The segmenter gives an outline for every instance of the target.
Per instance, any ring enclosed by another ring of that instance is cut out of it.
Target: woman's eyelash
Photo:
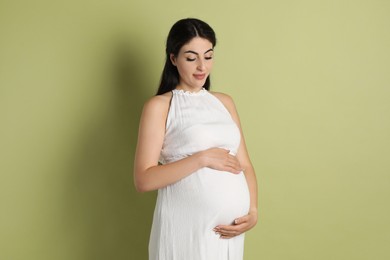
[[[194,61],[197,59],[195,58],[186,58],[187,61]],[[213,58],[212,56],[210,57],[205,57],[206,60],[209,60]]]

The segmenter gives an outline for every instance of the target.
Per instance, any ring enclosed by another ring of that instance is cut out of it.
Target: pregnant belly
[[[167,210],[173,210],[177,212],[186,211],[180,214],[186,215],[189,219],[193,218],[210,226],[222,224],[226,225],[231,224],[235,218],[248,214],[250,200],[247,182],[243,173],[235,174],[215,170],[208,168],[203,168],[174,184],[167,187],[166,194],[166,199],[171,200],[167,205],[173,208]]]

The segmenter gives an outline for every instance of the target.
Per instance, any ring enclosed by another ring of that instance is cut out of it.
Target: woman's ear
[[[176,59],[175,55],[171,53],[170,56],[171,63],[175,66],[176,66]]]

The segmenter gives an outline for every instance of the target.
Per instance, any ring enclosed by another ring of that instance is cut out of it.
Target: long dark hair
[[[160,85],[157,92],[157,95],[163,94],[172,90],[176,88],[179,83],[179,74],[176,67],[172,63],[170,59],[171,54],[177,56],[182,46],[189,42],[195,37],[200,37],[209,40],[212,44],[213,48],[216,44],[216,38],[214,30],[206,23],[198,19],[191,18],[187,18],[178,21],[173,25],[168,35],[166,43],[166,59],[160,82]],[[203,87],[209,91],[210,85],[210,76],[208,76]]]

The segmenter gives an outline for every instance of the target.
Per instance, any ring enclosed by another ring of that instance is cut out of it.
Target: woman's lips
[[[193,74],[194,77],[198,80],[203,80],[205,78],[206,74]]]

